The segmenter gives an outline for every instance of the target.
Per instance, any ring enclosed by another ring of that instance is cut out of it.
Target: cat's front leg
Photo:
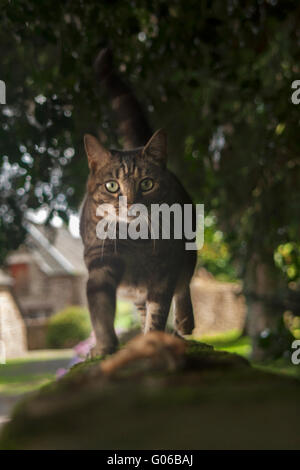
[[[156,283],[149,289],[146,304],[146,319],[144,332],[146,333],[150,331],[161,331],[165,330],[167,320],[175,287],[175,283],[173,279],[168,279],[167,282],[162,281]]]
[[[113,353],[117,349],[118,341],[114,327],[114,323],[116,303],[116,290],[122,276],[123,270],[123,266],[122,261],[112,257],[106,257],[104,258],[94,259],[89,266],[89,278],[87,284],[87,295],[91,319],[96,339],[96,344],[91,353],[92,357]]]

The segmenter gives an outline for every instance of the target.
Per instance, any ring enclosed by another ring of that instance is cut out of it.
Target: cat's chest
[[[162,279],[167,277],[168,273],[177,271],[182,263],[182,251],[171,242],[160,243],[156,245],[146,243],[138,248],[125,250],[123,251],[121,256],[124,263],[124,274],[121,282],[123,285],[143,288],[144,286],[148,287],[158,282]]]
[[[146,248],[143,250],[139,251],[139,255],[130,253],[123,253],[122,259],[123,259],[125,268],[121,284],[128,286],[138,287],[139,286],[141,287],[148,284],[151,279],[151,273],[153,274],[155,267],[155,262],[151,256],[151,250]]]

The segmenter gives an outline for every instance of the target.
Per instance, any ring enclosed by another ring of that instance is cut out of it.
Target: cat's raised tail
[[[118,125],[118,132],[124,143],[124,149],[130,149],[142,146],[149,140],[153,132],[146,116],[146,114],[131,88],[124,80],[121,75],[114,66],[112,52],[110,48],[101,49],[95,61],[94,66],[97,79],[101,87],[105,86],[105,90],[111,101],[112,108]]]

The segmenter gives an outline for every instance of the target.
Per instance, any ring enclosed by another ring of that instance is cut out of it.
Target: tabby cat
[[[107,150],[93,135],[85,135],[84,141],[90,172],[87,185],[87,191],[82,211],[80,225],[81,236],[84,244],[84,259],[89,272],[89,278],[87,284],[87,296],[91,318],[97,342],[91,355],[102,355],[114,352],[118,343],[114,327],[114,322],[117,292],[121,288],[130,288],[135,298],[134,302],[141,318],[142,330],[146,332],[165,329],[166,323],[172,300],[174,301],[175,328],[180,335],[190,334],[194,326],[193,312],[189,286],[196,262],[196,252],[185,250],[185,239],[130,239],[102,240],[97,237],[96,228],[100,219],[96,212],[99,204],[108,203],[114,206],[118,217],[119,196],[126,196],[128,207],[136,203],[141,203],[150,209],[151,204],[191,204],[190,198],[178,180],[166,167],[167,157],[167,142],[166,133],[160,129],[143,146],[129,150]]]

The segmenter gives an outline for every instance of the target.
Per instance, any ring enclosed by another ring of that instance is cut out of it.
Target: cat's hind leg
[[[146,321],[144,333],[148,333],[150,331],[164,331],[166,326],[167,319],[169,314],[171,303],[175,288],[176,283],[174,276],[170,276],[164,279],[162,278],[153,282],[151,288],[149,288],[147,297],[146,306]]]
[[[181,335],[187,335],[192,334],[194,327],[194,320],[193,309],[190,292],[189,283],[186,284],[176,291],[174,297],[174,310],[175,328],[177,332]]]
[[[193,274],[196,261],[196,252],[189,252],[186,258],[186,262],[183,269],[175,290],[174,299],[174,312],[175,328],[178,333],[182,335],[186,335],[191,334],[194,328],[194,319],[193,308],[191,299],[190,286],[190,282]]]
[[[135,306],[140,317],[141,325],[141,331],[144,332],[146,323],[146,302],[135,302]]]

